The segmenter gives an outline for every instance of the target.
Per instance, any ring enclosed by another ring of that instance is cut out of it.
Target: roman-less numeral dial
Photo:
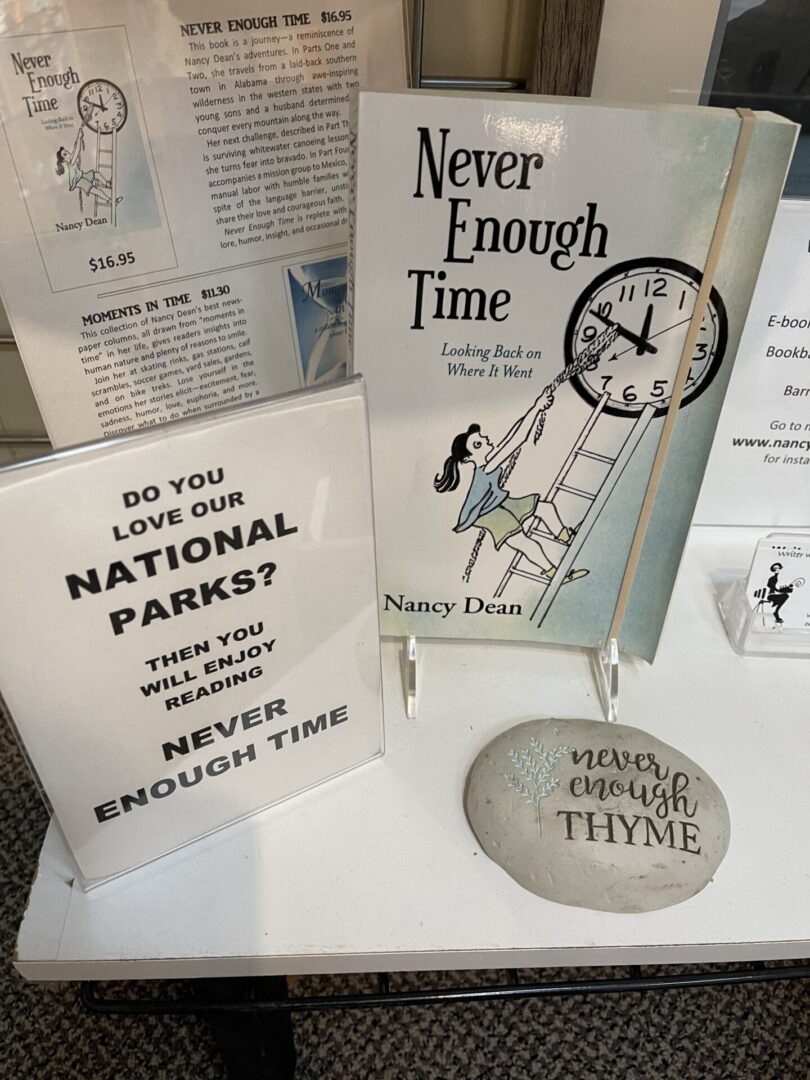
[[[605,392],[610,396],[603,410],[610,415],[636,415],[648,404],[654,405],[658,416],[666,412],[702,276],[698,270],[677,260],[648,258],[623,262],[599,275],[575,303],[565,333],[565,360],[568,365],[606,328],[614,325],[618,332],[614,344],[602,354],[597,366],[570,379],[579,394],[594,405]],[[724,304],[717,290],[713,287],[692,355],[681,406],[688,404],[707,388],[721,365],[727,342],[727,321]]]
[[[127,118],[128,110],[125,96],[117,86],[108,80],[99,78],[87,82],[80,87],[77,97],[78,110],[84,124],[93,131],[102,134],[108,134],[121,129]]]

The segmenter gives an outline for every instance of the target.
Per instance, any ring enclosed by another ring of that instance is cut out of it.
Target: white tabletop
[[[810,955],[810,784],[809,662],[795,659],[741,659],[730,648],[714,602],[713,577],[747,569],[756,539],[768,530],[693,529],[655,665],[629,660],[622,664],[620,718],[672,743],[707,769],[725,793],[732,817],[731,847],[712,884],[681,906],[639,915],[618,915],[556,905],[525,891],[482,853],[466,821],[461,800],[465,776],[478,751],[498,730],[540,715],[601,717],[587,655],[583,650],[524,646],[426,643],[421,649],[419,718],[409,722],[404,715],[397,645],[384,645],[387,751],[383,758],[86,894],[75,882],[71,858],[52,823],[19,936],[16,967],[30,979],[145,978],[454,968],[687,962],[799,957]]]

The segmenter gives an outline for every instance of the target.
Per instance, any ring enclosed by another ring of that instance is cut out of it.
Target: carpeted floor
[[[304,1015],[294,1018],[299,1080],[518,1080],[531,1076],[547,1080],[810,1080],[810,981],[601,997],[538,1000]],[[100,1017],[88,1014],[79,1003],[75,986],[26,984],[13,971],[10,960],[47,818],[3,720],[0,716],[0,848],[1,854],[0,931],[3,965],[0,974],[0,1080],[224,1080],[227,1074],[208,1025],[196,1018]],[[393,976],[392,988],[505,980],[502,972]],[[292,981],[292,993],[330,993],[372,988],[363,977],[323,978]],[[522,979],[541,978],[541,973],[523,972]],[[583,970],[554,976],[584,977]],[[136,992],[145,994],[151,987],[140,983]]]

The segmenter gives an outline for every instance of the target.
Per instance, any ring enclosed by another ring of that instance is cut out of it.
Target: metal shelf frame
[[[810,979],[810,964],[768,966],[763,962],[754,962],[747,965],[728,969],[669,974],[665,971],[644,976],[641,966],[630,966],[628,976],[597,978],[521,982],[519,970],[509,970],[506,984],[398,991],[391,989],[391,976],[387,973],[377,974],[377,991],[325,996],[279,997],[267,1000],[255,1000],[226,997],[202,1000],[189,997],[167,998],[126,998],[104,997],[97,982],[82,982],[81,1001],[88,1010],[102,1014],[147,1015],[172,1015],[218,1013],[295,1013],[422,1005],[439,1005],[532,998],[694,989],[735,985],[751,985],[786,980]],[[232,987],[242,981],[230,979],[227,983]]]
[[[526,87],[526,80],[495,77],[491,78],[481,77],[423,76],[423,53],[426,0],[414,0],[411,40],[411,86],[416,89],[459,90],[493,92],[524,91]]]
[[[470,1002],[493,1002],[521,999],[582,996],[761,984],[787,979],[810,979],[810,964],[768,966],[761,961],[731,969],[670,974],[665,971],[646,975],[640,966],[627,967],[628,976],[521,982],[519,970],[507,971],[507,984],[399,991],[391,990],[391,976],[387,973],[377,975],[377,991],[329,996],[290,997],[286,978],[282,976],[195,980],[190,996],[173,998],[119,998],[103,996],[98,983],[86,982],[81,985],[81,1002],[96,1015],[163,1016],[197,1014],[206,1020],[217,1043],[230,1080],[253,1080],[260,1075],[266,1080],[295,1080],[296,1051],[292,1018],[295,1013],[327,1012],[333,1013],[384,1007],[442,1005],[458,1005]]]

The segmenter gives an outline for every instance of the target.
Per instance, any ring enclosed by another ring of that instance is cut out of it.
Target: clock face
[[[656,415],[663,415],[670,404],[672,389],[702,276],[699,270],[677,260],[666,258],[644,258],[621,263],[599,275],[575,303],[565,333],[565,361],[568,366],[611,324],[619,329],[615,342],[603,352],[595,367],[572,377],[571,382],[579,394],[591,404],[596,404],[605,392],[609,395],[603,411],[616,416],[638,415],[647,403],[655,406]],[[721,365],[727,341],[727,319],[724,305],[717,290],[712,288],[691,361],[681,406],[693,400],[708,387]]]
[[[123,93],[115,84],[104,79],[94,79],[83,84],[78,91],[77,100],[78,110],[84,124],[92,130],[101,134],[108,134],[121,129],[127,118],[127,104]]]

